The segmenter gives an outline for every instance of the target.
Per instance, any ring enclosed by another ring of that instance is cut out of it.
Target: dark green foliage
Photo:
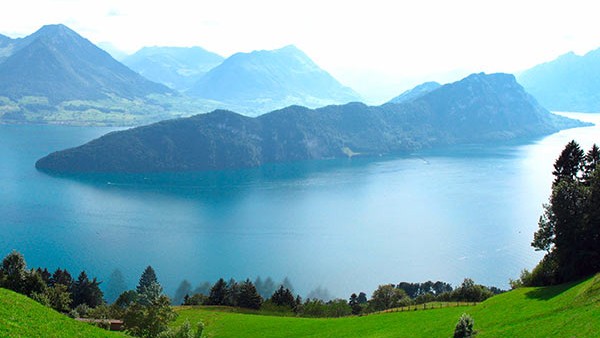
[[[71,310],[71,301],[72,303],[71,294],[68,290],[66,286],[61,284],[58,284],[53,287],[47,287],[42,294],[35,294],[32,298],[45,305],[50,307],[59,312],[66,313]],[[43,299],[46,301],[39,301]]]
[[[47,286],[51,286],[51,279],[52,275],[48,270],[47,268],[42,269],[38,267],[36,270],[36,271],[41,277],[44,282]]]
[[[540,217],[538,231],[535,232],[532,246],[537,250],[542,250],[548,252],[544,258],[525,280],[521,280],[524,285],[549,285],[574,280],[600,271],[600,219],[599,215],[600,203],[600,175],[597,169],[599,154],[598,148],[595,144],[586,155],[574,140],[567,144],[554,165],[555,169],[553,173],[555,177],[549,202],[544,208],[544,214]]]
[[[90,307],[95,307],[103,304],[103,292],[99,289],[100,282],[98,282],[96,278],[89,280],[87,274],[83,270],[78,277],[78,278],[73,284],[72,290],[73,300],[72,306],[76,307],[81,304],[86,304]]]
[[[368,300],[365,292],[360,292],[357,298],[358,303],[361,304],[366,304]]]
[[[53,274],[50,280],[50,283],[52,286],[57,284],[61,284],[67,286],[68,290],[72,290],[71,289],[73,283],[73,279],[71,275],[66,269],[64,270],[58,268]]]
[[[229,111],[220,110],[187,118],[164,121],[147,126],[111,133],[78,147],[50,154],[36,162],[36,168],[53,172],[77,173],[82,172],[152,172],[209,170],[258,166],[265,163],[285,162],[316,159],[343,158],[355,153],[365,156],[378,156],[382,154],[401,154],[424,148],[448,144],[495,142],[544,135],[564,128],[579,126],[583,123],[551,114],[536,103],[534,99],[527,95],[510,74],[474,74],[458,82],[443,86],[413,101],[403,104],[388,104],[376,107],[355,103],[339,106],[329,106],[313,110],[298,106],[292,106],[253,118],[245,117]]]
[[[494,295],[494,293],[484,286],[475,284],[473,280],[469,278],[465,278],[463,282],[460,287],[456,288],[451,294],[452,300],[456,301],[471,302],[480,302]]]
[[[203,294],[197,293],[191,296],[185,295],[183,305],[202,305],[207,303],[208,299],[208,297]]]
[[[223,278],[220,278],[213,286],[210,291],[208,298],[207,305],[224,305],[226,300],[227,289],[227,285]]]
[[[119,307],[123,309],[138,301],[139,296],[137,292],[133,290],[130,290],[123,292],[117,299],[114,304]]]
[[[281,285],[280,288],[275,291],[272,295],[270,299],[273,304],[280,306],[287,306],[293,309],[294,308],[296,304],[295,299],[293,295],[290,290]]]
[[[473,329],[474,321],[471,316],[466,314],[462,314],[457,323],[455,327],[453,338],[468,338],[476,336],[476,331]]]
[[[410,299],[404,290],[397,288],[392,284],[384,284],[386,285],[381,285],[374,291],[370,301],[369,302],[369,307],[371,311],[379,311],[402,306],[406,305],[410,303]]]
[[[576,142],[572,139],[565,147],[554,165],[553,175],[555,176],[554,185],[562,181],[575,181],[580,173],[582,169],[584,156],[584,152]]]
[[[231,306],[238,306],[238,302],[240,298],[241,289],[241,285],[236,282],[232,277],[227,284],[226,291],[226,293],[224,301],[222,305]]]
[[[26,272],[25,277],[23,281],[21,293],[31,297],[34,293],[43,293],[47,287],[46,283],[41,276],[37,271],[32,269],[32,270]]]
[[[438,295],[443,293],[452,291],[451,285],[447,283],[439,281],[434,282],[430,281],[420,283],[415,283],[403,282],[399,283],[396,287],[405,291],[410,298],[414,299],[420,296],[428,294],[434,295]]]
[[[147,266],[145,270],[143,272],[139,280],[138,286],[136,287],[136,291],[141,294],[145,292],[145,289],[152,285],[153,284],[158,282],[155,271],[154,270],[151,266]]]
[[[158,281],[154,270],[149,265],[141,275],[139,284],[134,296],[129,292],[122,294],[117,301],[116,304],[120,303],[126,306],[123,312],[123,319],[125,328],[127,332],[135,336],[142,337],[156,337],[160,334],[168,329],[168,324],[176,318],[176,314],[170,306],[171,301],[166,295],[162,294],[162,287]]]
[[[239,295],[237,301],[237,306],[245,308],[254,309],[260,309],[263,299],[258,293],[253,283],[248,279],[239,285]]]
[[[2,264],[1,270],[3,278],[1,286],[19,293],[23,293],[23,286],[27,273],[26,267],[26,263],[23,255],[16,251],[13,251],[3,259]]]
[[[351,309],[351,313],[354,315],[358,315],[362,312],[362,308],[361,305],[358,300],[358,297],[354,292],[350,297],[348,304],[349,305]]]

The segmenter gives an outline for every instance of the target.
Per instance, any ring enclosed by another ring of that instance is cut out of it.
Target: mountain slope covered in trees
[[[314,109],[293,106],[253,118],[226,111],[218,111],[183,119],[171,120],[129,130],[111,133],[79,147],[53,153],[39,160],[36,165],[39,169],[56,172],[144,172],[209,170],[256,166],[266,163],[342,157],[356,155],[371,156],[409,152],[418,149],[443,145],[479,142],[501,141],[546,135],[564,128],[582,126],[581,122],[551,114],[543,108],[517,84],[513,76],[505,74],[474,74],[458,82],[446,85],[412,101],[402,104],[389,104],[373,107],[358,103]]]

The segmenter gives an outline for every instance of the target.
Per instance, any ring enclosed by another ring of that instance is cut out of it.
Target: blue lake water
[[[250,169],[218,172],[144,175],[109,175],[71,178],[53,177],[35,170],[35,160],[53,151],[80,144],[108,132],[109,128],[50,126],[0,125],[0,257],[15,249],[23,253],[30,267],[66,268],[76,275],[83,269],[106,282],[113,269],[123,273],[129,287],[133,288],[145,266],[152,264],[167,292],[172,294],[184,278],[196,285],[204,281],[213,282],[220,277],[240,279],[271,276],[277,282],[288,276],[297,291],[303,295],[318,287],[326,289],[334,296],[346,298],[353,292],[366,291],[369,295],[378,284],[411,281],[442,280],[457,285],[467,276],[482,284],[507,287],[508,279],[518,277],[521,268],[532,268],[541,257],[529,244],[550,190],[552,164],[566,143],[574,138],[588,149],[593,142],[600,142],[600,128],[594,127],[567,130],[524,145],[472,146],[421,152],[402,157],[322,161],[272,165]],[[570,114],[580,119],[600,123],[600,115]]]

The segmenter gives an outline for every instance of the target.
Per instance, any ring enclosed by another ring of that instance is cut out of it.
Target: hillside
[[[113,59],[110,55],[67,27],[60,25],[46,25],[27,37],[18,39],[0,38],[0,123],[29,123],[106,124],[133,124],[139,121],[155,121],[161,118],[179,116],[186,111],[196,112],[203,111],[199,105],[192,108],[187,107],[176,99],[176,93],[164,85],[150,81]]]
[[[451,337],[456,323],[461,314],[465,312],[471,315],[475,321],[475,329],[479,331],[478,337],[567,337],[590,338],[597,337],[600,327],[600,274],[586,281],[551,287],[519,289],[493,297],[475,306],[380,314],[334,319],[315,319],[265,316],[226,312],[218,309],[181,307],[177,309],[179,316],[174,326],[181,325],[186,319],[193,323],[201,321],[206,325],[205,331],[209,336],[218,337],[397,337]]]
[[[227,111],[218,111],[183,119],[177,119],[106,135],[79,147],[53,153],[35,163],[38,169],[54,172],[145,172],[209,170],[257,166],[264,163],[336,158],[356,154],[364,156],[404,153],[418,149],[452,144],[494,142],[527,138],[550,134],[561,129],[584,125],[580,122],[551,114],[537,104],[516,82],[511,74],[474,74],[460,81],[443,86],[413,101],[403,104],[387,104],[375,108],[358,103],[314,109],[293,106],[254,118],[247,117]]]
[[[49,308],[43,306],[25,296],[16,293],[12,291],[0,288],[0,337],[127,337],[127,336],[121,333],[107,331],[93,326],[89,324],[78,322]]]
[[[291,105],[300,105],[310,107],[318,107],[330,104],[338,104],[361,100],[359,96],[351,89],[342,85],[328,73],[319,67],[304,53],[294,46],[289,46],[276,50],[268,51],[264,50],[247,53],[236,53],[211,70],[196,83],[187,93],[189,95],[241,106],[253,107],[256,115],[275,109]]]
[[[224,60],[221,56],[199,47],[192,47],[188,48],[180,47],[144,47],[135,53],[123,59],[123,63],[133,70],[145,77],[151,80],[165,85],[173,89],[183,91],[187,90],[205,74]]]
[[[553,61],[541,64],[523,72],[518,77],[518,81],[545,107],[551,110],[556,111],[600,112],[600,48],[582,56],[578,56],[572,52],[561,56]]]

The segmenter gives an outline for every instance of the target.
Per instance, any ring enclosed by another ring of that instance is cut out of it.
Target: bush
[[[456,338],[466,338],[475,337],[476,333],[473,328],[474,324],[474,321],[470,315],[463,313],[456,324],[453,337]]]

